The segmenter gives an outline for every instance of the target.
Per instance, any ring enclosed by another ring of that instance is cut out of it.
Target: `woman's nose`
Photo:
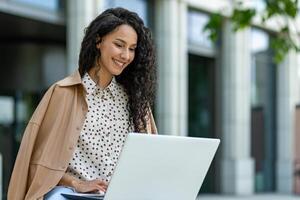
[[[126,50],[123,50],[121,54],[121,58],[127,61],[130,59],[130,53],[128,49],[124,49]]]

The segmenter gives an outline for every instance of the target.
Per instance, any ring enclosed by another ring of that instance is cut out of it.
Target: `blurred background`
[[[119,6],[127,8],[138,13],[152,31],[157,50],[158,84],[157,97],[154,112],[160,134],[202,137],[222,138],[221,145],[200,191],[200,199],[217,199],[250,197],[255,199],[266,193],[268,199],[280,198],[285,200],[300,194],[300,82],[300,56],[296,53],[290,52],[280,64],[274,63],[272,58],[274,53],[270,47],[270,39],[277,36],[274,27],[257,24],[250,28],[236,33],[232,32],[230,22],[224,24],[218,42],[211,42],[203,28],[207,23],[211,13],[223,8],[230,8],[232,0],[0,0],[0,168],[0,197],[5,200],[10,176],[25,126],[44,93],[51,84],[76,70],[80,45],[85,28],[92,19],[105,9]],[[252,0],[259,10],[264,6],[265,0]],[[190,159],[204,152],[194,152]]]

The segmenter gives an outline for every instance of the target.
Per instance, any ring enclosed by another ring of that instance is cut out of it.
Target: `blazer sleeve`
[[[10,180],[8,191],[8,200],[24,200],[29,186],[28,183],[28,179],[30,162],[32,155],[36,139],[39,131],[40,123],[43,119],[53,92],[53,87],[50,87],[42,99],[31,118],[25,130],[18,153],[14,166],[14,168]]]

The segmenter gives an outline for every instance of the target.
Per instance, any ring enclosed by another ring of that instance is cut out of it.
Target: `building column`
[[[68,0],[67,3],[67,73],[69,74],[74,72],[78,67],[78,63],[79,55],[81,44],[84,34],[84,30],[95,17],[100,14],[103,8],[103,2],[106,0],[84,0],[86,1],[78,0]]]
[[[187,135],[187,97],[188,93],[187,78],[188,73],[187,54],[187,35],[186,31],[187,27],[187,6],[184,1],[172,0],[164,1],[166,0],[155,0],[155,35],[154,37],[157,49],[158,87],[156,113],[156,119],[158,126],[158,130],[160,134]]]
[[[228,20],[225,24],[222,38],[223,44],[222,50],[221,75],[221,119],[222,128],[221,149],[222,158],[221,161],[221,192],[228,194],[246,195],[254,193],[254,162],[251,156],[251,131],[250,116],[251,104],[250,100],[251,84],[251,57],[249,41],[250,37],[250,30],[240,31],[236,33],[233,32],[231,23]]]
[[[276,182],[277,186],[277,191],[283,193],[292,193],[293,189],[294,167],[294,156],[295,120],[295,114],[297,94],[300,91],[296,91],[297,77],[297,56],[295,52],[290,52],[287,56],[285,60],[278,68],[278,79],[277,102],[277,111],[278,109],[277,118],[277,153],[277,178]]]

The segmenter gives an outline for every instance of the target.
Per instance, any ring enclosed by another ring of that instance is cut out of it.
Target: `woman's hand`
[[[97,179],[89,181],[83,181],[79,180],[74,183],[73,182],[73,186],[76,191],[76,192],[85,193],[96,193],[98,192],[103,193],[101,192],[105,193],[107,189],[107,183],[101,180]]]

